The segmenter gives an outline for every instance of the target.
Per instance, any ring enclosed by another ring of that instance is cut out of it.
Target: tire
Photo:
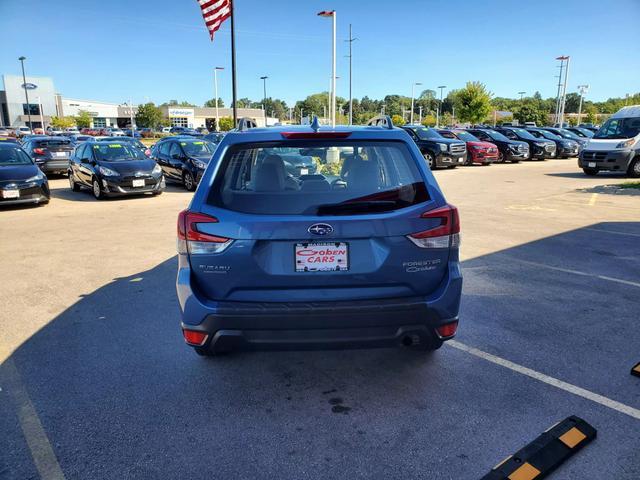
[[[498,159],[494,162],[497,163],[505,163],[505,159],[504,155],[500,150],[499,152]]]
[[[640,157],[636,157],[630,164],[627,172],[627,176],[633,178],[640,178]]]
[[[435,159],[431,153],[429,152],[424,152],[423,155],[428,164],[429,167],[432,171],[435,167]]]
[[[92,192],[96,200],[100,200],[104,199],[105,196],[100,185],[99,181],[95,176],[92,181]]]
[[[80,187],[75,181],[73,178],[73,176],[70,172],[68,175],[68,177],[71,190],[75,192],[79,192],[80,191]]]
[[[162,194],[163,193],[162,189],[161,191],[153,192],[152,195],[154,196],[158,196]]]
[[[599,170],[598,168],[583,168],[583,171],[585,175],[590,176],[594,176],[598,174]]]
[[[194,177],[193,179],[193,175],[188,171],[185,171],[182,176],[183,184],[184,188],[188,191],[195,191],[196,187],[196,183]]]
[[[514,164],[520,163],[520,160],[511,160],[511,163]]]

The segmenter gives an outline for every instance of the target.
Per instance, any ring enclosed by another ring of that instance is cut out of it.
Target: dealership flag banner
[[[234,125],[237,125],[237,102],[236,73],[235,39],[234,16],[234,9],[233,0],[197,0],[201,9],[203,18],[210,35],[211,41],[213,41],[215,33],[221,26],[224,21],[229,18],[231,19],[231,45],[232,67],[232,88]]]

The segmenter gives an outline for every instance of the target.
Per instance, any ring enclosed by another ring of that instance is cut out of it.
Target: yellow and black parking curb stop
[[[504,460],[497,465],[480,480],[528,480],[541,479],[547,476],[564,461],[598,436],[596,429],[579,417],[571,416],[554,425],[529,444]]]
[[[640,362],[633,367],[632,368],[630,373],[634,376],[640,377]]]

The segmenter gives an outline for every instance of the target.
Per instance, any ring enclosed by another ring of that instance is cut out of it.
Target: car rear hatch
[[[59,160],[68,162],[68,161],[73,151],[73,146],[71,142],[67,140],[60,140],[54,139],[52,140],[45,140],[38,142],[38,147],[45,152],[50,159],[54,161]]]
[[[328,142],[301,142],[294,145],[301,155],[313,158],[316,174],[288,173],[282,157],[290,156],[291,143],[260,144],[228,151],[223,160],[206,202],[198,212],[185,213],[182,217],[183,237],[187,239],[193,282],[201,296],[214,301],[309,302],[427,296],[437,290],[447,273],[451,242],[457,247],[457,211],[445,205],[436,189],[431,189],[410,150],[404,142]]]

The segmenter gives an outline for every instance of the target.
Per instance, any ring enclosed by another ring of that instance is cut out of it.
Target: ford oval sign
[[[23,85],[22,83],[22,88],[24,88],[26,90],[35,90],[37,87],[38,86],[32,83],[24,83]]]
[[[323,223],[316,223],[318,224],[314,224],[308,228],[308,232],[315,235],[319,235],[322,236],[327,235],[333,232],[333,228],[331,225]]]

